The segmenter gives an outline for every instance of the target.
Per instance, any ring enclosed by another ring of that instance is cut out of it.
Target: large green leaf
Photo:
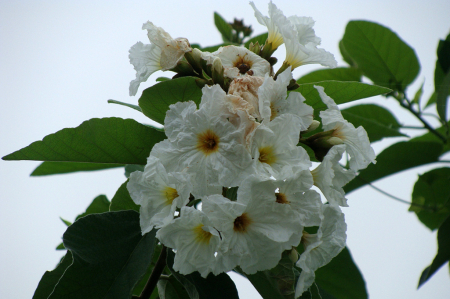
[[[33,299],[47,299],[50,294],[52,293],[54,288],[65,271],[72,263],[73,259],[72,260],[72,255],[70,251],[67,251],[66,255],[63,258],[53,271],[46,271],[44,275],[43,275],[33,296]]]
[[[101,119],[92,119],[84,122],[79,126],[75,128],[67,128],[46,136],[42,141],[37,141],[24,148],[2,158],[4,160],[29,160],[71,162],[106,163],[127,164],[140,164],[145,165],[151,149],[155,144],[167,138],[164,133],[130,119],[112,118],[103,118]]]
[[[376,164],[371,164],[365,169],[360,171],[360,174],[353,180],[344,187],[346,193],[350,192],[367,184],[392,174],[418,166],[438,161],[438,159],[442,151],[442,144],[435,142],[399,142],[383,150],[376,158],[377,162]]]
[[[445,40],[440,40],[438,45],[437,54],[438,58],[436,62],[434,84],[435,84],[436,100],[436,108],[441,120],[446,121],[447,101],[448,96],[450,91],[450,33]]]
[[[443,265],[450,260],[450,218],[449,216],[439,228],[437,235],[438,247],[438,252],[433,261],[431,265],[424,270],[420,278],[418,286],[419,288],[423,284]]]
[[[157,283],[157,287],[160,299],[188,299],[190,298],[188,294],[180,282],[173,277],[172,275],[168,277],[161,277]]]
[[[78,298],[88,299],[107,298],[116,299],[130,298],[134,287],[146,271],[151,261],[155,242],[155,230],[142,237],[139,222],[139,214],[134,211],[122,211],[120,212],[111,212],[100,214],[94,214],[81,218],[68,228],[63,237],[64,245],[73,253],[73,263],[64,273],[49,298],[73,299]]]
[[[343,117],[357,127],[362,125],[367,132],[371,143],[380,140],[386,137],[390,137],[407,136],[397,131],[401,126],[389,110],[379,106],[371,104],[364,104],[355,106],[341,110]]]
[[[75,220],[77,220],[82,217],[84,217],[91,214],[97,214],[107,212],[109,211],[110,202],[105,195],[100,195],[95,198],[87,208],[85,212],[77,216]]]
[[[408,210],[415,212],[420,221],[432,230],[437,229],[444,222],[446,218],[450,216],[450,168],[441,168],[437,169],[434,169],[422,175],[420,175],[418,181],[415,183],[412,195],[412,204]]]
[[[333,80],[340,81],[357,81],[357,82],[361,81],[361,73],[358,69],[352,68],[346,68],[340,67],[342,68],[326,69],[322,69],[311,72],[303,76],[297,80],[298,85],[299,84],[312,83],[317,82]]]
[[[39,166],[35,168],[31,175],[32,176],[39,176],[69,173],[83,171],[92,171],[108,169],[113,168],[122,167],[125,165],[119,164],[92,163],[63,162],[42,162]]]
[[[420,136],[410,139],[410,142],[417,142],[432,141],[440,143],[442,143],[442,140],[434,134],[430,132],[429,132]],[[443,144],[443,148],[441,154],[441,155],[449,151],[450,151],[450,142],[445,143],[447,144]],[[439,134],[445,135],[447,129],[446,126],[442,126],[438,128],[436,130]],[[450,122],[448,122],[447,125],[450,125]]]
[[[155,247],[152,258],[152,260],[146,272],[142,277],[140,281],[138,282],[133,290],[133,295],[138,296],[141,294],[145,287],[156,264],[158,260],[161,253],[161,251],[163,247],[161,244],[156,244]],[[157,298],[158,296],[158,292],[156,287],[150,298],[150,299]],[[170,275],[170,271],[166,267],[163,272],[163,274],[168,275]]]
[[[318,85],[324,87],[325,93],[329,96],[338,104],[348,103],[359,99],[366,98],[387,93],[391,91],[391,90],[384,87],[357,82],[327,81],[322,82],[302,84],[298,89],[294,90],[301,93],[306,99],[305,103],[313,107],[315,115],[318,115],[320,111],[325,110],[327,107],[322,101],[317,91],[314,87],[314,85]]]
[[[216,27],[221,34],[224,42],[231,42],[233,39],[232,27],[231,26],[225,19],[216,12],[214,12],[214,22],[216,26]]]
[[[420,68],[419,62],[413,49],[397,36],[398,35],[389,29],[379,24],[367,21],[351,21],[347,24],[344,36],[342,40],[346,52],[356,63],[358,68],[370,79],[376,84],[397,90],[404,91],[409,84],[413,82],[419,72]]]
[[[110,212],[111,211],[134,210],[138,212],[139,212],[140,208],[140,206],[135,204],[130,195],[126,186],[128,182],[128,181],[124,182],[116,192],[114,196],[111,201],[109,208]]]
[[[187,275],[183,275],[173,270],[174,257],[175,255],[173,251],[169,249],[167,257],[167,265],[174,276],[186,289],[192,299],[208,299],[212,298],[217,299],[239,299],[236,287],[234,283],[226,273],[221,273],[218,275],[209,274],[207,278],[203,278],[197,271]],[[192,286],[195,286],[196,292],[192,290]]]
[[[197,86],[195,77],[184,77],[161,82],[150,87],[144,90],[139,100],[139,105],[146,116],[155,121],[163,125],[167,110],[170,105],[179,102],[193,101],[197,104],[199,104],[201,99],[202,94],[201,89]]]
[[[316,276],[315,281],[320,288],[337,299],[363,299],[368,298],[365,282],[363,277],[353,260],[348,248],[344,248],[341,252],[326,265],[318,269],[315,273]]]

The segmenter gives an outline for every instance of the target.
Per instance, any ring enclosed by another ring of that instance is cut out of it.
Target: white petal
[[[141,42],[137,42],[129,51],[129,56],[130,62],[134,67],[136,71],[136,79],[131,81],[129,90],[130,96],[135,96],[139,87],[140,83],[147,81],[150,75],[155,72],[162,69],[160,63],[161,53],[161,49],[153,44],[149,44],[145,45]]]

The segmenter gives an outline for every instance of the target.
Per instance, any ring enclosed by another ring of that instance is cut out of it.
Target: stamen
[[[206,155],[208,155],[214,152],[218,151],[220,139],[219,138],[212,130],[208,129],[202,133],[198,134],[197,149],[201,151]]]
[[[235,232],[239,232],[241,233],[246,232],[246,231],[248,227],[252,222],[251,218],[249,217],[247,213],[243,213],[241,216],[237,217],[234,221],[234,225],[233,229]]]

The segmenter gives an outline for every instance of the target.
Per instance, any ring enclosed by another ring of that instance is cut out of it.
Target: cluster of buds
[[[249,49],[232,45],[223,47],[212,53],[191,48],[187,38],[172,39],[168,33],[148,21],[144,26],[151,41],[151,45],[135,44],[130,51],[130,60],[138,74],[130,85],[130,94],[135,94],[138,86],[157,70],[175,70],[178,76],[194,76],[202,87],[202,96],[199,108],[194,102],[181,102],[171,105],[164,122],[164,128],[167,139],[153,146],[145,170],[132,173],[127,187],[132,198],[140,207],[140,221],[143,235],[155,228],[160,242],[176,251],[173,268],[185,275],[197,271],[205,278],[210,272],[215,275],[240,267],[245,273],[250,274],[275,267],[284,252],[303,245],[301,255],[293,254],[295,265],[302,270],[295,291],[297,298],[313,283],[315,270],[329,262],[345,245],[347,227],[340,206],[348,206],[342,187],[355,177],[357,171],[376,161],[365,130],[361,127],[356,128],[344,119],[333,99],[327,96],[323,88],[316,85],[317,91],[328,109],[320,112],[323,131],[307,138],[301,138],[303,133],[317,129],[319,122],[313,119],[313,109],[305,103],[305,98],[297,91],[287,92],[296,86],[291,71],[302,64],[317,63],[332,67],[336,65],[333,55],[317,47],[321,40],[314,34],[312,18],[292,16],[288,18],[273,4],[269,3],[269,16],[263,16],[252,3],[258,21],[269,29],[268,38],[264,45],[251,44]],[[274,61],[271,56],[283,42],[286,47],[286,58],[277,73],[273,71]],[[311,147],[321,163],[314,168],[309,156],[299,142]],[[338,164],[345,151],[350,156],[348,169]],[[305,233],[307,227],[319,227],[314,234]],[[236,28],[241,24],[235,21]]]

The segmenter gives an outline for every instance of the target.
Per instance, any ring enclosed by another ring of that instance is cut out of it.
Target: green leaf
[[[108,103],[116,104],[124,106],[131,108],[140,112],[142,112],[141,108],[139,106],[123,102],[110,99],[109,98]]]
[[[397,131],[401,126],[391,112],[384,108],[373,104],[364,104],[355,106],[341,110],[343,117],[356,127],[363,126],[368,134],[370,142],[374,142],[382,139],[386,137],[390,137],[407,136]]]
[[[256,44],[254,43],[258,42],[260,46],[264,45],[268,37],[268,33],[264,33],[253,37],[252,38],[245,42],[245,46],[248,50],[250,43]]]
[[[165,77],[159,77],[154,81],[159,82],[171,80],[171,78]]]
[[[111,211],[133,210],[139,212],[140,208],[140,206],[135,204],[130,195],[126,186],[128,182],[128,180],[127,180],[119,187],[111,201],[109,208],[110,212]]]
[[[314,87],[314,85],[318,85],[324,87],[325,93],[329,96],[338,104],[348,103],[359,99],[366,98],[387,93],[392,90],[383,87],[356,82],[326,81],[322,82],[303,84],[297,89],[295,91],[301,93],[306,99],[305,103],[313,107],[315,115],[318,116],[320,111],[325,110],[327,107],[322,101],[317,91]]]
[[[297,80],[297,84],[302,84],[333,80],[338,81],[357,81],[357,82],[361,81],[361,73],[358,69],[352,68],[346,68],[340,67],[342,68],[326,69],[322,69],[311,72],[303,76]]]
[[[447,99],[449,94],[450,86],[450,71],[449,71],[441,82],[441,84],[438,90],[437,91],[436,102],[436,106],[438,114],[440,118],[443,122],[447,122],[447,114],[446,116],[447,108]]]
[[[91,214],[97,214],[107,212],[109,211],[110,202],[105,195],[100,195],[95,198],[94,199],[88,207],[85,212],[77,216],[75,220],[79,220],[78,219]]]
[[[360,174],[353,180],[344,187],[345,192],[348,193],[367,184],[392,174],[418,166],[438,161],[438,159],[442,151],[442,144],[435,142],[399,142],[383,150],[376,158],[377,162],[376,164],[371,164],[365,169],[360,171]]]
[[[107,298],[116,299],[130,298],[134,287],[146,271],[151,261],[155,243],[155,230],[142,237],[139,222],[139,214],[134,211],[123,211],[98,214],[94,214],[81,218],[68,228],[63,237],[64,244],[73,253],[73,263],[64,273],[55,288],[49,299],[62,298],[66,299],[75,298]]]
[[[415,212],[420,221],[428,227],[429,229],[434,230],[438,228],[444,222],[446,218],[450,216],[450,168],[441,168],[437,169],[434,169],[422,175],[420,175],[418,181],[415,183],[412,195],[412,204],[408,210]]]
[[[155,247],[152,257],[152,260],[146,272],[142,277],[140,281],[138,282],[133,290],[133,295],[138,296],[141,294],[145,287],[155,266],[160,255],[162,249],[162,245],[160,244],[156,244]],[[158,296],[158,292],[156,288],[155,289],[150,298],[157,298]],[[170,272],[166,268],[163,272],[163,274],[170,274]]]
[[[217,51],[220,47],[224,47],[230,45],[236,45],[235,43],[227,42],[225,43],[223,43],[218,45],[210,46],[203,48],[199,49],[203,52],[213,52]]]
[[[70,162],[107,163],[126,164],[140,164],[145,165],[151,149],[155,144],[165,139],[165,134],[135,121],[130,119],[112,118],[107,118],[97,119],[95,118],[84,122],[79,126],[75,128],[67,128],[46,136],[42,141],[37,141],[24,148],[2,158],[4,160],[34,160],[47,161]]]
[[[222,16],[221,16],[216,12],[214,12],[214,22],[216,27],[221,34],[224,42],[230,42],[234,39],[233,38],[232,28],[230,24],[224,20]]]
[[[134,172],[135,171],[144,171],[145,166],[141,165],[130,164],[125,166],[125,175],[128,179],[130,175],[130,174]]]
[[[343,41],[342,39],[339,43],[339,49],[343,58],[343,60],[349,64],[351,68],[357,68],[357,64],[356,63],[353,59],[348,53],[345,48]]]
[[[412,103],[415,103],[419,105],[420,108],[420,101],[423,94],[423,90],[424,82],[423,82],[420,87],[416,92],[414,97],[412,101]]]
[[[438,58],[436,62],[434,82],[435,86],[436,99],[436,106],[438,114],[442,121],[446,122],[447,100],[450,90],[450,33],[445,40],[440,40],[438,45],[437,52],[437,56]]]
[[[419,281],[418,288],[424,284],[440,267],[450,260],[450,218],[449,216],[439,228],[437,235],[438,247],[438,252],[433,261],[431,265],[424,270],[421,276]]]
[[[191,299],[199,298],[200,299],[208,299],[212,298],[217,299],[239,299],[236,287],[234,283],[226,273],[221,273],[217,276],[210,274],[205,278],[201,277],[197,271],[187,275],[183,275],[173,270],[173,265],[175,253],[169,248],[167,258],[167,265],[174,276],[186,289]],[[192,285],[194,286],[198,294],[192,291]]]
[[[420,68],[419,62],[413,49],[397,36],[398,35],[389,29],[379,24],[367,21],[350,21],[347,25],[342,42],[348,55],[355,61],[359,69],[370,79],[376,84],[390,88],[395,90],[404,91],[409,84],[413,82],[419,72]]]
[[[190,298],[188,294],[179,281],[178,281],[172,276],[168,276],[170,277],[161,277],[158,282],[157,285],[158,292],[160,297],[160,299],[188,299]]]
[[[63,243],[61,243],[54,249],[59,250],[66,250],[66,248],[65,248]]]
[[[427,103],[426,102],[425,108],[435,103],[436,103],[437,96],[436,92],[433,92],[433,93],[430,97]]]
[[[33,299],[47,299],[52,292],[59,280],[66,270],[72,263],[72,253],[68,250],[66,254],[62,259],[55,269],[51,271],[46,271],[44,275],[43,275],[33,296]]]
[[[67,226],[69,226],[73,223],[69,221],[64,219],[61,217],[60,216],[60,220]]]
[[[423,142],[432,141],[440,143],[442,143],[442,140],[432,133],[428,132],[420,136],[410,139],[410,142]],[[449,126],[450,124],[448,121],[447,126],[442,126],[436,129],[436,131],[445,136],[448,124]],[[443,146],[441,154],[442,155],[447,152],[450,151],[450,142],[445,143],[447,144],[443,144]]]
[[[316,276],[315,281],[320,288],[337,299],[363,299],[368,298],[365,282],[363,277],[353,260],[348,248],[344,248],[341,252],[326,265],[318,269],[315,273]]]
[[[92,163],[65,162],[42,162],[31,174],[31,176],[42,176],[49,175],[70,173],[74,172],[87,171],[92,171],[108,169],[113,168],[122,167],[125,165],[119,164]]]
[[[141,107],[144,114],[151,119],[163,125],[167,110],[169,110],[169,106],[178,102],[194,101],[198,105],[200,102],[202,94],[201,89],[197,86],[195,77],[183,77],[175,79],[161,82],[150,87],[144,90],[139,100],[139,106]],[[135,163],[127,163],[130,164],[137,164]]]

